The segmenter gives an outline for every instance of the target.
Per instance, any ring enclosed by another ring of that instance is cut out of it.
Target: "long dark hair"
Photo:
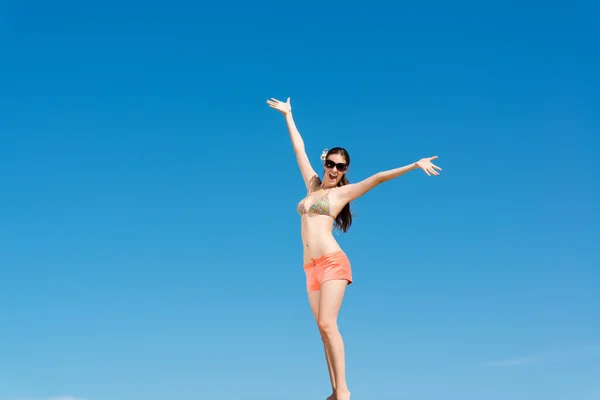
[[[343,232],[347,232],[350,227],[352,223],[352,215],[350,209],[350,205],[351,204],[347,203],[337,216],[335,222],[336,227]],[[344,158],[346,162],[348,167],[350,166],[350,157],[346,149],[339,147],[334,147],[327,152],[325,159],[332,154],[339,154]],[[340,187],[349,184],[347,177],[347,169],[346,171],[338,183],[337,187]]]

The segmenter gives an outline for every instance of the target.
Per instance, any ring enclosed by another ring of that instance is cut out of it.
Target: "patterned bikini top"
[[[307,211],[305,208],[305,202],[308,197],[310,193],[303,199],[298,203],[297,207],[297,211],[300,216],[307,214],[327,215],[334,219],[336,218],[330,214],[330,202],[328,196],[330,189],[320,198],[312,203]]]

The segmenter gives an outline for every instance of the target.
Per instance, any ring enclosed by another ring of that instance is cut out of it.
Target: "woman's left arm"
[[[349,202],[354,200],[360,197],[372,189],[380,184],[396,178],[408,172],[418,168],[422,169],[428,176],[435,175],[439,175],[436,169],[441,171],[441,168],[433,164],[431,161],[437,159],[438,155],[433,157],[424,158],[414,163],[401,167],[385,171],[379,172],[357,183],[345,185],[339,188],[339,192],[344,201]]]

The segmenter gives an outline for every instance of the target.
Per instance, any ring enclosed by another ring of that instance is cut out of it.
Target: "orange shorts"
[[[319,290],[322,283],[329,280],[342,279],[347,280],[349,286],[352,282],[352,277],[351,266],[348,258],[342,250],[337,251],[325,254],[315,259],[314,258],[309,262],[304,265],[304,269],[306,277],[307,292],[315,291]]]

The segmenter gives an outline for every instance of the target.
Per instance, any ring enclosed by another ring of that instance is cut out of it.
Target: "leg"
[[[350,393],[346,382],[345,369],[345,362],[344,345],[343,340],[338,328],[337,319],[348,282],[345,278],[325,281],[321,285],[318,313],[318,326],[325,343],[325,345],[330,355],[333,366],[333,373],[335,380],[336,396],[337,400],[350,400]]]
[[[321,335],[323,341],[326,359],[329,372],[330,379],[332,387],[332,395],[327,398],[327,400],[336,400],[335,393],[335,379],[332,366],[330,354],[325,345],[325,338]],[[319,307],[320,291],[313,291],[308,293],[309,303],[316,322],[318,322],[318,313]]]

